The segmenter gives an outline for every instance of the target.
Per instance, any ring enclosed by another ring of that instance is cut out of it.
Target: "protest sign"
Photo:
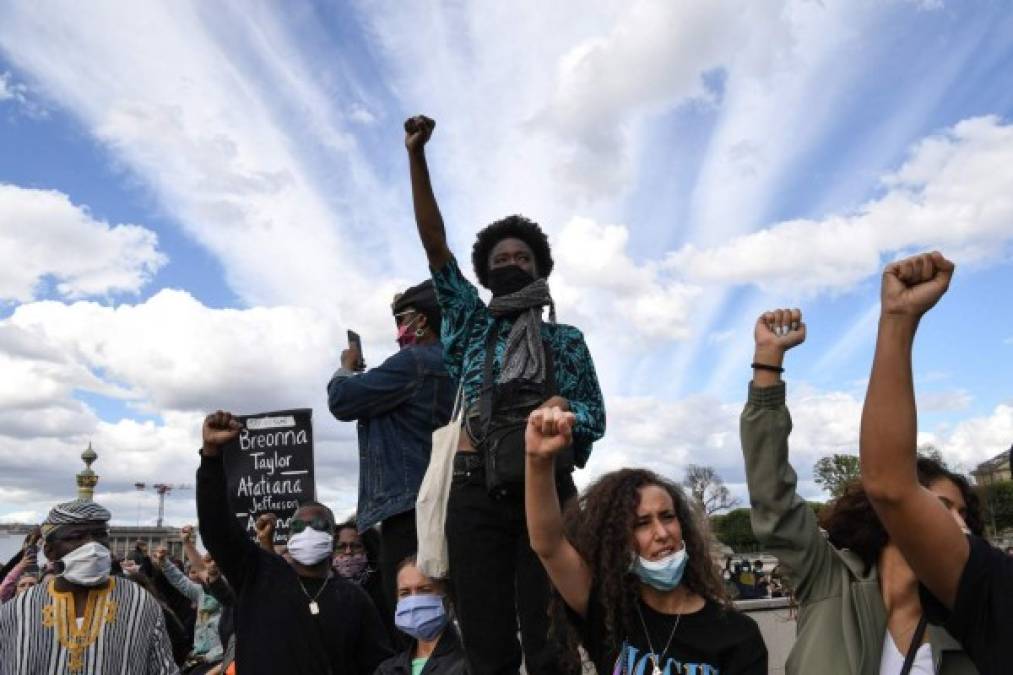
[[[315,492],[311,409],[288,410],[237,416],[243,427],[238,437],[223,448],[224,465],[230,502],[242,528],[254,538],[256,517],[264,513],[274,513],[278,518],[275,540],[276,545],[287,543],[289,521],[301,502],[315,500]]]

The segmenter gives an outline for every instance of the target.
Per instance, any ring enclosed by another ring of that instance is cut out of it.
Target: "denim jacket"
[[[340,368],[327,386],[329,409],[340,421],[357,421],[359,448],[359,492],[357,514],[358,528],[363,531],[392,516],[413,509],[430,458],[432,432],[449,422],[457,385],[451,380],[443,361],[443,348],[438,342],[431,345],[409,346],[396,353],[379,366],[359,375]]]

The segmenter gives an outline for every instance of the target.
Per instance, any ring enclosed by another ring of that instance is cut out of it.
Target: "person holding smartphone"
[[[398,351],[377,367],[365,371],[360,346],[353,341],[341,356],[341,366],[327,385],[329,409],[338,420],[357,423],[359,446],[359,486],[356,524],[361,534],[378,525],[381,539],[379,564],[386,606],[378,608],[383,616],[392,616],[396,592],[396,565],[417,551],[415,501],[430,458],[432,432],[448,423],[456,390],[445,366],[440,338],[441,314],[431,279],[398,293],[392,305]]]

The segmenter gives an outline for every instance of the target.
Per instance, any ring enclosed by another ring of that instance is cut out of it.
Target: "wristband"
[[[783,373],[785,369],[782,367],[766,364],[755,362],[751,363],[751,368],[755,370],[763,370],[778,373]]]

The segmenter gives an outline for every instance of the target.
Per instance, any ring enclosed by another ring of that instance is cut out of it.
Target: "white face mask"
[[[288,538],[287,549],[294,559],[302,565],[311,566],[320,562],[333,553],[333,535],[327,532],[322,532],[311,527],[307,527],[303,531],[292,535]]]
[[[111,555],[109,549],[96,542],[89,542],[66,554],[59,561],[63,566],[63,570],[59,575],[74,584],[84,586],[97,586],[103,584],[109,577],[111,566]]]

